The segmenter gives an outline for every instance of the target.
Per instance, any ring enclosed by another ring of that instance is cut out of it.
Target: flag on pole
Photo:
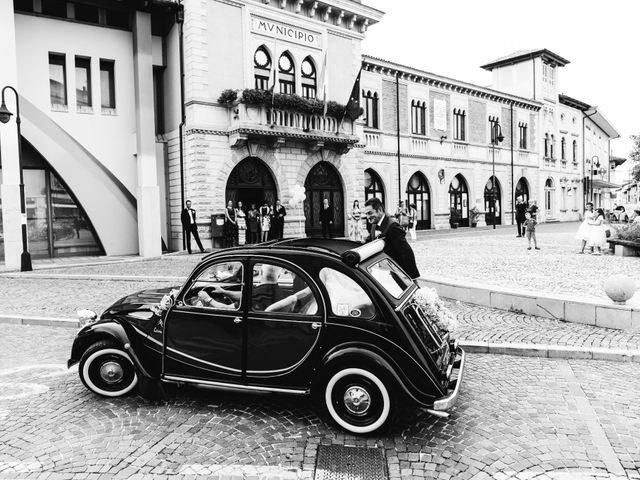
[[[348,101],[343,114],[342,118],[340,122],[341,127],[343,122],[346,117],[352,120],[356,119],[360,116],[361,112],[360,101],[360,82],[362,67],[361,67],[356,78]]]
[[[325,51],[324,54],[323,62],[321,70],[320,78],[322,83],[321,88],[322,93],[323,109],[323,116],[326,116],[327,112],[327,51]]]

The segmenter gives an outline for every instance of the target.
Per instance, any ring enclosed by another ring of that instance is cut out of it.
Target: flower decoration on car
[[[426,287],[422,287],[417,290],[414,298],[416,303],[421,307],[428,317],[430,321],[440,329],[452,333],[456,331],[458,327],[458,322],[456,318],[446,306],[442,300],[438,295],[435,289]]]
[[[179,289],[172,289],[169,293],[164,295],[158,304],[159,305],[154,305],[150,308],[157,316],[161,316],[175,304],[176,298],[179,292]]]

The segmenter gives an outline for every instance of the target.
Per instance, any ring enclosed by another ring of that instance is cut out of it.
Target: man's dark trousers
[[[192,253],[191,248],[191,235],[193,235],[198,246],[201,252],[205,252],[198,234],[197,224],[192,224],[184,228],[183,233],[186,241],[186,245],[188,253],[190,254]]]

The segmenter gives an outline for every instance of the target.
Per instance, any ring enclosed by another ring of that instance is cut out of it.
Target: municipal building
[[[599,108],[562,93],[560,79],[571,61],[548,49],[520,50],[481,66],[492,73],[491,87],[480,86],[361,53],[361,41],[385,14],[357,0],[76,0],[15,0],[0,2],[0,80],[5,108],[13,114],[0,128],[1,231],[0,254],[7,267],[19,268],[22,249],[21,225],[26,222],[29,250],[34,258],[74,255],[155,255],[183,249],[180,210],[188,198],[197,210],[201,238],[210,243],[213,215],[221,213],[229,200],[247,205],[280,199],[287,208],[285,236],[318,235],[320,206],[327,197],[334,210],[336,232],[344,234],[352,202],[378,196],[392,214],[401,199],[417,204],[419,229],[448,229],[451,208],[461,213],[461,226],[469,226],[469,210],[476,205],[483,213],[480,224],[512,224],[515,197],[538,201],[541,222],[579,220],[586,199],[608,207],[610,140],[620,135]],[[297,205],[290,202],[297,189],[304,187],[306,199]],[[344,114],[344,105],[360,105],[362,115]],[[25,215],[21,214],[21,177],[24,185]]]

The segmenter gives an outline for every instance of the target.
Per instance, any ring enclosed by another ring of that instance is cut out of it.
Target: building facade
[[[326,197],[334,211],[335,235],[345,235],[352,202],[380,196],[391,213],[401,199],[417,205],[419,228],[448,228],[452,208],[461,214],[461,226],[468,225],[472,206],[481,211],[480,224],[512,224],[514,198],[537,200],[543,221],[577,221],[587,197],[606,207],[610,141],[618,133],[597,108],[559,93],[559,72],[569,61],[547,50],[520,52],[483,66],[494,75],[490,89],[361,54],[361,44],[369,27],[382,20],[383,13],[355,0],[152,0],[147,2],[31,0],[13,0],[0,6],[0,41],[10,47],[3,50],[0,86],[15,86],[20,98],[21,141],[14,118],[0,129],[2,164],[2,248],[7,266],[17,267],[21,250],[20,166],[24,174],[29,249],[34,256],[139,254],[148,257],[183,248],[180,212],[188,198],[197,210],[202,239],[210,239],[217,229],[211,215],[222,213],[228,200],[246,207],[280,199],[287,209],[285,236],[320,234],[319,209]],[[360,117],[343,113],[354,94],[364,112]],[[6,89],[7,107],[17,114],[15,101]],[[293,203],[294,192],[305,189],[305,201]]]

